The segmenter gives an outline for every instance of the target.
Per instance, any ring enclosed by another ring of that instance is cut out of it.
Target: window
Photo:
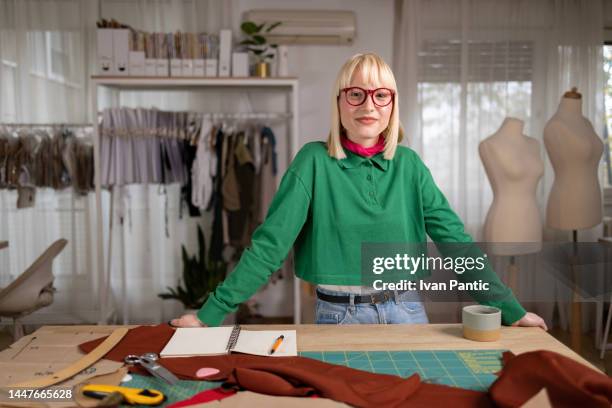
[[[603,54],[604,64],[604,70],[605,76],[604,81],[605,91],[604,89],[605,115],[605,120],[604,133],[603,137],[605,150],[604,151],[604,156],[606,172],[605,183],[608,187],[612,186],[612,157],[611,140],[610,136],[612,131],[612,45],[605,45]]]
[[[75,33],[67,31],[32,31],[27,33],[27,40],[31,64],[30,69],[31,74],[61,83],[73,87],[80,87],[80,81],[77,74],[78,70],[78,61],[75,56],[80,46],[80,37]]]
[[[527,121],[531,113],[534,42],[526,40],[470,40],[463,45],[461,40],[445,39],[425,40],[419,53],[418,70],[418,96],[421,107],[422,156],[431,170],[436,181],[467,223],[473,220],[480,222],[483,202],[480,198],[486,182],[482,174],[480,161],[478,157],[478,142],[499,128],[505,117],[512,116]],[[530,134],[527,127],[523,132]]]
[[[16,43],[16,35],[14,30],[0,30],[0,50],[2,50],[2,58],[0,61],[0,80],[2,91],[0,94],[0,121],[5,122],[16,122],[15,90],[16,72],[17,68]]]

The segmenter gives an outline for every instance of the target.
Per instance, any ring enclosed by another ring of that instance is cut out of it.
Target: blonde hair
[[[330,156],[339,159],[345,159],[346,155],[342,147],[341,142],[342,127],[338,103],[338,99],[340,94],[340,90],[350,86],[351,79],[356,71],[360,71],[361,75],[371,83],[383,84],[395,91],[392,110],[387,128],[382,133],[385,139],[384,158],[390,161],[394,156],[398,143],[402,141],[404,134],[399,118],[397,86],[392,70],[384,60],[378,55],[371,53],[365,54],[357,54],[350,58],[341,68],[336,79],[332,95],[331,128],[327,143],[328,152]]]

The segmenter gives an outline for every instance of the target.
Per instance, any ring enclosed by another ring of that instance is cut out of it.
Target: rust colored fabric
[[[490,387],[489,392],[495,403],[500,407],[517,407],[526,402],[545,387],[553,407],[612,407],[612,379],[604,374],[555,352],[541,350],[521,354],[516,356],[509,352],[503,353],[504,367],[495,383]]]
[[[610,407],[612,403],[612,378],[557,353],[541,350],[515,356],[511,353],[504,353],[504,367],[498,378],[486,393],[434,384],[423,383],[417,374],[405,379],[397,376],[372,373],[301,357],[272,358],[238,354],[217,356],[161,359],[160,363],[182,379],[194,380],[196,371],[203,367],[215,367],[221,371],[206,380],[224,380],[230,385],[263,394],[282,396],[302,396],[317,395],[359,407],[429,407],[433,406],[472,407],[517,407],[526,402],[544,387],[547,391],[553,406],[564,407],[586,406],[591,407]],[[174,329],[166,325],[153,326],[143,326],[130,330],[120,343],[104,357],[120,362],[127,354],[159,353],[172,336]],[[89,352],[105,339],[99,339],[79,345],[82,351]],[[139,368],[133,367],[129,371],[148,374]]]
[[[406,379],[397,376],[372,373],[301,357],[284,357],[274,358],[237,354],[217,356],[161,359],[160,363],[180,378],[194,380],[196,371],[203,367],[213,367],[221,370],[218,374],[206,378],[208,380],[223,380],[237,387],[264,394],[290,396],[308,396],[314,394],[358,407],[430,407],[434,404],[458,407],[488,407],[492,406],[486,393],[421,382],[420,377],[416,374]],[[173,329],[165,324],[157,326],[143,326],[130,330],[120,343],[107,354],[105,358],[121,362],[126,355],[160,351],[173,334]],[[79,345],[82,351],[87,352],[92,350],[104,339],[99,339]],[[129,371],[147,374],[139,368],[133,367]]]

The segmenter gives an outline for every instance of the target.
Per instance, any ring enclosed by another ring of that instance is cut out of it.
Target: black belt
[[[395,291],[383,291],[379,292],[375,292],[371,294],[367,295],[354,295],[354,303],[363,303],[374,304],[383,303],[389,300],[395,301]],[[324,301],[332,303],[342,303],[346,304],[350,303],[350,295],[331,295],[321,292],[318,289],[316,292],[318,298]],[[398,295],[406,291],[397,291]]]

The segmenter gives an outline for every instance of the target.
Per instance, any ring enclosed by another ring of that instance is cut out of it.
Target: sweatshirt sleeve
[[[299,176],[290,168],[282,178],[279,188],[272,201],[267,215],[264,221],[253,233],[250,247],[245,249],[239,261],[234,269],[209,297],[197,314],[199,320],[210,326],[218,326],[227,314],[236,310],[239,304],[247,300],[262,286],[266,283],[272,273],[280,268],[288,253],[301,230],[307,218],[310,206],[311,197]]]
[[[418,162],[421,193],[426,232],[436,244],[443,256],[454,256],[453,252],[459,250],[464,257],[466,253],[473,257],[484,255],[476,245],[452,245],[452,243],[462,243],[469,244],[473,242],[471,236],[465,232],[463,223],[452,209],[445,197],[435,183],[430,171],[418,157]],[[509,326],[523,317],[526,312],[509,288],[503,284],[487,260],[483,269],[468,271],[462,274],[456,274],[458,281],[468,282],[480,279],[490,284],[488,292],[480,291],[471,291],[470,295],[479,303],[499,308],[502,312],[502,323]]]

